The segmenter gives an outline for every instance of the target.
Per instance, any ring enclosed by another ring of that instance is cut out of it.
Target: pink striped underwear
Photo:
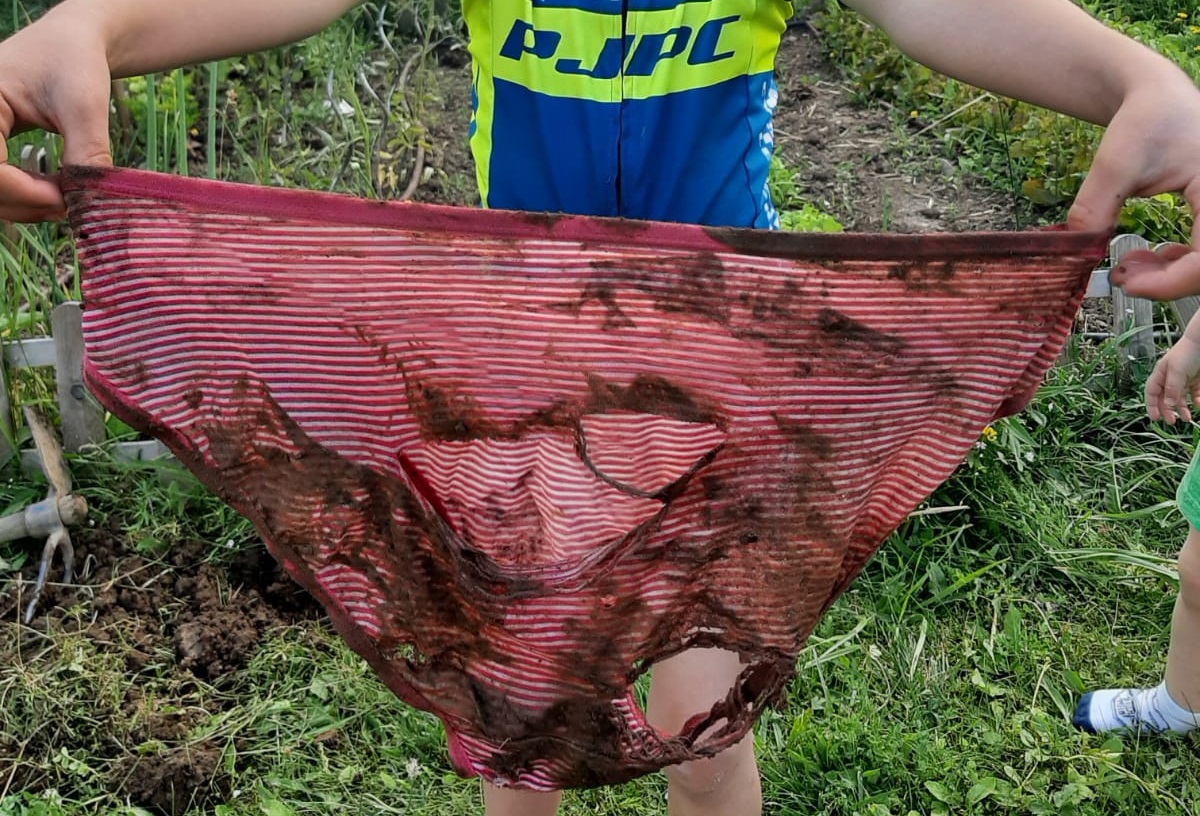
[[[1024,406],[1067,338],[1089,274],[1106,250],[1106,236],[1059,231],[952,235],[806,235],[378,202],[115,170],[73,169],[63,177],[83,270],[88,386],[116,416],[161,440],[216,493],[255,522],[275,557],[326,607],[338,630],[398,696],[443,720],[454,767],[505,785],[541,790],[607,784],[720,751],[743,738],[765,706],[779,701],[813,625],[893,529],[957,467],[987,424]],[[691,646],[736,650],[746,665],[729,693],[672,736],[647,725],[632,683],[655,662]]]

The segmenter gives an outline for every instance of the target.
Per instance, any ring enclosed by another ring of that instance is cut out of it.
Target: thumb
[[[1121,164],[1108,162],[1103,142],[1084,180],[1069,212],[1067,222],[1069,229],[1083,231],[1110,231],[1117,224],[1121,209],[1129,195],[1129,178]]]

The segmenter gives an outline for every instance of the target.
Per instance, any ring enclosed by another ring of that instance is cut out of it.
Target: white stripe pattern
[[[1060,350],[1104,237],[1052,233],[976,236],[794,238],[705,229],[378,203],[169,178],[131,171],[68,175],[67,186],[83,271],[88,383],[106,405],[133,425],[158,436],[217,492],[254,521],[284,566],[325,604],[339,629],[399,695],[445,720],[456,767],[506,784],[536,789],[607,784],[720,750],[740,739],[790,678],[795,656],[821,614],[892,530],[957,466],[988,422],[1023,406]],[[716,644],[739,651],[748,663],[738,692],[712,710],[727,728],[665,736],[647,725],[630,685],[646,665],[688,646]]]

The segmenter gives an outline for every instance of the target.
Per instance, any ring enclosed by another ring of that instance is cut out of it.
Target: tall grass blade
[[[160,169],[158,158],[158,116],[157,93],[157,79],[155,74],[148,74],[146,78],[146,96],[145,117],[146,139],[146,169],[156,171]]]
[[[1122,549],[1097,547],[1066,550],[1052,550],[1048,554],[1056,559],[1062,565],[1067,565],[1085,567],[1090,564],[1101,564],[1118,565],[1133,571],[1140,571],[1152,574],[1173,583],[1178,583],[1179,576],[1175,560],[1151,553]]]
[[[175,158],[176,172],[185,176],[189,174],[188,158],[189,129],[187,96],[184,72],[182,68],[174,70],[175,104],[174,118],[175,126]]]
[[[216,126],[217,90],[219,67],[219,62],[209,62],[208,67],[206,118],[206,172],[208,178],[217,178],[217,130]]]

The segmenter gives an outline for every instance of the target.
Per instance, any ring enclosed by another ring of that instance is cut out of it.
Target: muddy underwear
[[[892,530],[956,468],[987,424],[1024,406],[1061,348],[1107,237],[1058,231],[933,236],[809,235],[378,202],[120,171],[74,170],[64,180],[82,266],[88,387],[122,420],[159,438],[214,491],[251,519],[288,572],[323,604],[340,632],[399,697],[442,718],[455,768],[503,784],[539,789],[607,784],[720,751],[744,737],[764,707],[780,700],[809,632]],[[654,661],[702,645],[736,650],[748,664],[728,695],[673,736],[647,725],[631,685]]]

